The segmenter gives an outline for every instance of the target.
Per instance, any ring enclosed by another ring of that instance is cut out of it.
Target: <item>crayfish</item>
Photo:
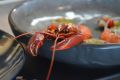
[[[52,51],[52,58],[48,73],[46,79],[47,80],[49,80],[53,65],[54,61],[55,53],[56,50],[64,50],[69,49],[74,46],[78,44],[83,42],[83,41],[92,37],[92,33],[90,29],[84,25],[83,24],[77,25],[70,23],[66,24],[53,24],[49,25],[47,29],[43,31],[39,32],[40,31],[36,32],[35,33],[30,39],[27,46],[27,51],[33,56],[37,56],[38,54],[38,49],[41,48],[44,43],[45,40],[48,39],[52,39],[54,42],[53,46],[50,47],[50,48]],[[29,34],[30,33],[26,33],[21,35],[20,35],[15,38],[17,38],[21,36]]]
[[[98,21],[98,25],[100,28],[104,28],[106,25],[107,24],[109,29],[110,28],[111,28],[115,26],[115,22],[114,21],[111,17],[107,16],[105,16],[101,17]],[[108,24],[108,22],[109,22],[109,23]]]
[[[107,42],[112,43],[120,43],[120,23],[119,19],[120,19],[119,17],[112,18],[104,16],[99,20],[98,26],[100,27],[104,27],[104,31],[101,33],[100,38],[101,39]]]

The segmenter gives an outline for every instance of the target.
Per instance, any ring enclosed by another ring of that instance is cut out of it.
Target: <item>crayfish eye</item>
[[[68,27],[64,24],[60,25],[62,24],[58,25],[58,30],[57,28],[58,33],[65,33],[67,28]]]
[[[71,23],[69,23],[67,29],[69,32],[77,32],[77,26]]]
[[[61,32],[63,30],[63,26],[62,25],[58,25],[58,29],[57,27],[58,32]]]

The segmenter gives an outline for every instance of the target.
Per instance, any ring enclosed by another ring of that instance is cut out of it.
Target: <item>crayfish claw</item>
[[[37,56],[36,52],[35,51],[35,44],[34,46],[35,42],[34,42],[27,47],[27,51],[33,56]]]
[[[33,55],[31,56],[37,56],[38,54],[38,50],[41,46],[42,45],[44,44],[41,42],[36,41],[34,42],[27,47],[28,52],[31,54]]]
[[[60,42],[59,41],[56,45],[56,48],[55,49],[58,50],[65,50],[70,48],[82,42],[83,42],[84,38],[84,36],[80,34],[76,34],[78,35],[74,35],[70,37],[66,38]],[[53,50],[54,48],[53,47],[52,45],[51,50]]]
[[[44,35],[39,33],[40,32],[36,32],[34,36],[32,36],[28,43],[27,51],[33,56],[37,56],[38,54],[38,49],[43,45],[44,39]]]
[[[40,41],[39,41],[36,46],[35,53],[37,56],[38,54],[38,50],[41,46],[42,45],[44,44]]]

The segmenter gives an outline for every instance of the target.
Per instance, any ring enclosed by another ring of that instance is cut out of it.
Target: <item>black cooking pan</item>
[[[9,17],[9,22],[13,31],[16,36],[26,32],[31,32],[40,31],[47,27],[47,26],[52,22],[50,21],[58,18],[63,17],[67,18],[72,19],[78,24],[80,23],[84,23],[91,28],[92,31],[95,38],[98,38],[100,34],[97,30],[96,32],[96,27],[98,27],[96,23],[97,23],[97,19],[101,17],[102,16],[107,15],[113,17],[119,17],[120,15],[120,1],[118,0],[94,0],[28,0],[15,8],[10,12]],[[94,68],[101,68],[108,67],[119,66],[120,64],[120,46],[119,44],[109,45],[107,44],[99,45],[83,44],[81,45],[82,44],[75,46],[72,48],[67,50],[61,51],[57,51],[56,53],[55,60],[58,61],[62,62],[79,66],[84,66]],[[44,44],[44,45],[39,51],[40,55],[50,59],[51,58],[51,54],[50,47],[52,45],[50,41],[46,41]],[[30,37],[30,35],[26,35],[26,36],[20,38],[20,40],[26,44],[27,44],[28,41]]]

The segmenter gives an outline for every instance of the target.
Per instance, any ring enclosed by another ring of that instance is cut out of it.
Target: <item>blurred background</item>
[[[0,29],[1,29],[13,35],[13,34],[9,26],[8,19],[8,15],[11,10],[12,9],[16,6],[20,4],[22,2],[26,0],[0,0]]]

